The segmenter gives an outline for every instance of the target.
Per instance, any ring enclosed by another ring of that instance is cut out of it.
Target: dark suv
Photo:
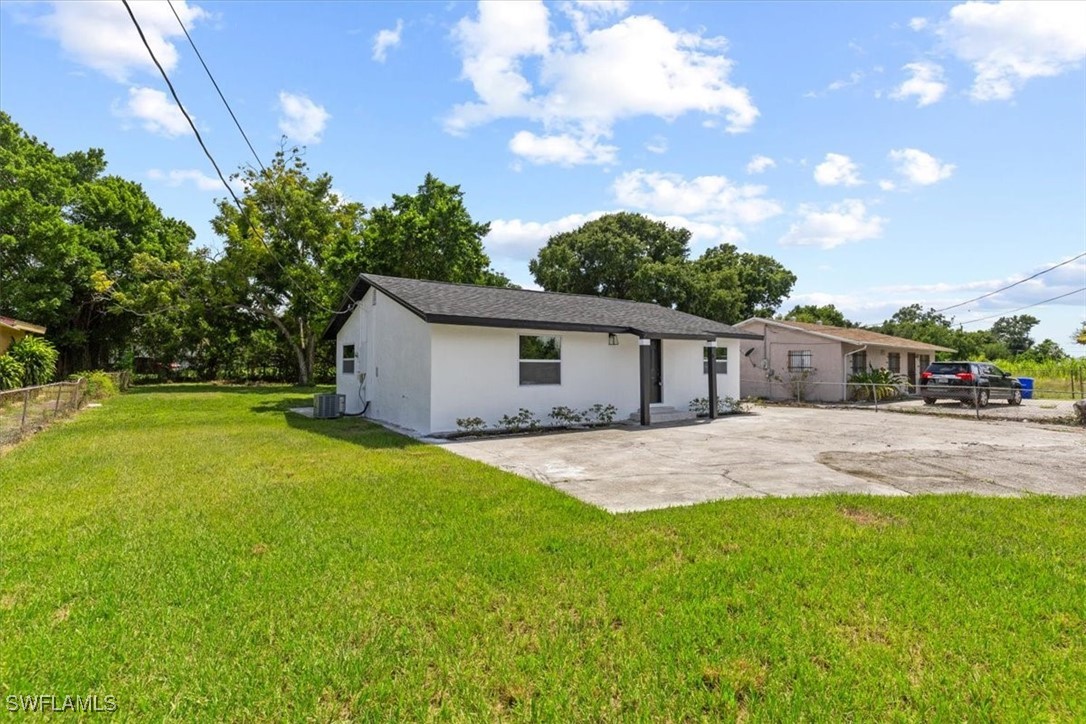
[[[1004,399],[1011,405],[1020,405],[1022,400],[1022,389],[1020,381],[988,362],[945,361],[931,363],[921,375],[919,390],[925,404],[932,405],[939,399],[948,398],[986,408],[990,399]]]

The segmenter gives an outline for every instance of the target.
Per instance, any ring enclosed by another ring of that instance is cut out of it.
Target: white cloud
[[[169,99],[163,91],[145,87],[130,87],[128,91],[128,98],[124,106],[114,103],[112,112],[118,117],[137,120],[146,131],[171,138],[191,133],[191,129],[179,107]]]
[[[618,201],[625,205],[662,214],[694,216],[696,220],[748,225],[755,224],[778,215],[782,212],[782,207],[777,201],[763,197],[767,187],[752,185],[736,185],[724,176],[701,176],[688,180],[677,174],[650,172],[639,169],[623,174],[614,181],[613,190]]]
[[[573,214],[554,220],[546,222],[523,221],[518,219],[492,221],[488,235],[484,238],[484,243],[489,253],[503,258],[526,259],[532,258],[551,236],[575,229],[608,213],[604,211],[595,211],[585,214]]]
[[[400,45],[403,26],[403,19],[397,19],[394,29],[383,29],[376,33],[373,40],[372,59],[383,64],[387,58],[387,53],[389,49],[395,48]]]
[[[224,189],[218,177],[213,177],[195,169],[176,169],[165,172],[158,169],[150,169],[147,173],[147,177],[152,180],[161,181],[172,187],[178,187],[186,183],[192,183],[199,191],[216,191]]]
[[[800,221],[792,224],[788,232],[780,240],[780,244],[788,246],[816,246],[825,249],[831,249],[844,244],[878,238],[882,235],[884,226],[887,220],[879,216],[869,215],[863,202],[855,199],[847,199],[840,203],[832,204],[825,210],[811,204],[800,204],[798,211],[801,217]]]
[[[809,91],[804,94],[804,98],[816,98],[823,97],[829,94],[858,84],[864,79],[865,75],[864,71],[856,70],[851,73],[847,79],[842,79],[836,80],[827,85],[825,89],[821,91]]]
[[[94,69],[119,82],[127,82],[133,70],[157,72],[123,4],[109,0],[83,0],[79,2],[54,2],[50,12],[37,20],[47,33],[57,39],[63,51],[77,62]],[[178,50],[170,39],[183,36],[182,29],[167,3],[132,3],[132,8],[156,57],[167,71],[175,69],[179,57]],[[210,17],[206,11],[183,0],[179,0],[173,5],[186,28],[191,29],[196,22]]]
[[[892,150],[889,154],[889,158],[896,162],[897,171],[910,183],[924,186],[934,184],[951,176],[955,168],[954,164],[943,163],[935,157],[918,149],[907,148]]]
[[[645,144],[645,149],[650,152],[656,154],[662,154],[668,151],[668,138],[658,135],[650,139]]]
[[[569,18],[578,35],[584,35],[592,26],[605,22],[614,16],[622,16],[629,10],[629,2],[625,0],[574,0],[561,3],[559,7],[564,14]]]
[[[815,168],[813,176],[817,184],[824,186],[857,186],[863,183],[859,176],[859,166],[846,155],[834,153],[827,153],[824,161]]]
[[[557,164],[563,166],[569,166],[581,164],[610,164],[616,161],[617,146],[603,144],[595,137],[560,134],[539,136],[529,131],[520,131],[509,141],[509,148],[515,154],[535,164]]]
[[[319,143],[327,122],[331,117],[324,107],[317,104],[304,95],[280,91],[279,96],[280,110],[282,114],[279,120],[278,127],[287,137],[302,143]]]
[[[917,107],[923,107],[936,103],[942,98],[948,88],[944,80],[944,71],[941,65],[928,61],[919,61],[902,66],[904,71],[910,72],[912,76],[891,92],[890,97],[899,100],[905,100],[914,95],[917,99]]]
[[[911,29],[915,31],[920,31],[927,27],[929,22],[926,18],[920,17],[914,17],[910,19],[908,24]]]
[[[526,221],[518,219],[492,221],[489,234],[483,239],[487,252],[495,259],[512,260],[522,263],[534,257],[551,236],[571,231],[591,221],[619,210],[607,211],[598,210],[583,214],[572,214],[547,222]],[[681,215],[658,215],[646,213],[647,218],[691,231],[691,250],[696,255],[706,248],[724,243],[738,244],[746,239],[740,230],[726,224],[717,224],[694,220]]]
[[[892,191],[896,189],[896,185],[894,181],[886,179],[878,181],[879,188],[884,191]]]
[[[1032,78],[1056,76],[1080,66],[1086,55],[1086,3],[1036,0],[1029,2],[966,2],[952,8],[947,19],[938,26],[937,32],[947,46],[958,58],[972,66],[976,77],[969,94],[976,101],[1008,100]]]
[[[776,167],[776,163],[772,158],[762,155],[754,155],[745,167],[748,174],[759,174],[771,168]]]
[[[462,61],[462,78],[471,82],[477,99],[454,107],[445,119],[445,129],[459,135],[478,125],[502,118],[521,118],[541,123],[546,135],[576,136],[591,139],[610,136],[613,124],[622,119],[648,115],[670,120],[694,111],[725,119],[729,133],[749,130],[759,113],[746,90],[729,83],[733,62],[725,56],[726,40],[694,32],[673,31],[654,17],[633,15],[609,24],[625,5],[565,4],[560,8],[582,19],[574,22],[576,32],[552,35],[549,10],[540,2],[492,3],[479,3],[477,16],[462,18],[454,31]],[[538,70],[530,79],[525,65]]]

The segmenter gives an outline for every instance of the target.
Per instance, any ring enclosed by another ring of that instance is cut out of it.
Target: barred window
[[[788,351],[788,368],[790,372],[803,372],[813,370],[812,359],[812,352],[809,350]]]
[[[901,373],[901,357],[900,353],[892,352],[888,354],[888,370],[893,373]]]

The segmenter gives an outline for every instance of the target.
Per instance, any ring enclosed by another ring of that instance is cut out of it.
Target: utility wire
[[[121,0],[135,27],[145,48],[164,80],[174,100],[184,116],[206,156],[214,168],[223,185],[265,249],[283,272],[287,272],[286,268],[274,253],[265,239],[262,230],[253,224],[251,217],[224,176],[217,163],[201,137],[193,120],[182,104],[176,91],[165,70],[158,60],[145,35],[130,5],[128,0]],[[345,314],[353,310],[340,311],[327,307],[308,293],[305,289],[301,288],[301,294],[307,297],[317,307],[334,315]]]
[[[1086,286],[1078,289],[1055,297],[1031,304],[1012,310],[974,319],[959,323],[959,327],[972,323],[983,321],[997,317],[1001,317],[1009,315],[1051,302],[1086,291]]]
[[[196,139],[210,162],[216,171],[220,180],[238,207],[242,209],[242,204],[228,183],[217,163],[208,149],[190,115],[182,104],[176,91],[166,72],[153,52],[141,27],[133,12],[128,0],[121,0],[124,6],[133,22],[143,44],[167,85],[173,98],[195,135]]]
[[[220,88],[183,22],[174,7],[171,0],[166,0],[177,21],[218,94],[261,169],[265,170],[259,155],[256,151]]]
[[[1086,251],[1074,257],[1047,268],[1023,279],[993,291],[960,303],[939,309],[933,310],[937,313],[960,307],[1005,291],[1070,263],[1086,256]]]

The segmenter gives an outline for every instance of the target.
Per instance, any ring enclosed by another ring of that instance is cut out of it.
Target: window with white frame
[[[788,352],[788,368],[789,372],[806,372],[813,370],[812,357],[812,350],[793,350]]]
[[[519,335],[519,385],[561,385],[561,336],[541,336]]]
[[[717,374],[727,374],[728,354],[728,349],[725,347],[716,348],[716,356],[715,365]],[[709,365],[708,358],[708,347],[703,350],[703,374],[707,374]]]
[[[342,374],[354,374],[355,370],[356,349],[354,344],[349,345],[343,345],[342,350]]]

